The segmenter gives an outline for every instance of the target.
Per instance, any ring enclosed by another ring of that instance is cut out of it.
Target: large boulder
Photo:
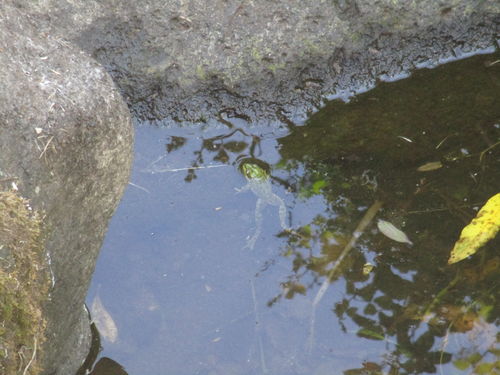
[[[19,295],[38,294],[31,299],[36,302],[44,301],[41,315],[31,314],[34,318],[26,324],[47,325],[42,339],[39,328],[21,344],[32,351],[24,353],[23,369],[27,367],[32,354],[35,361],[30,363],[29,374],[37,367],[45,374],[74,374],[88,353],[90,341],[89,320],[84,307],[84,299],[108,222],[118,203],[128,179],[132,158],[133,131],[128,109],[107,72],[87,54],[59,36],[41,31],[37,20],[4,2],[0,8],[0,131],[0,187],[4,192],[0,200],[3,208],[12,210],[12,215],[24,215],[27,229],[19,229],[17,238],[9,239],[5,236],[8,221],[4,221],[0,230],[0,246],[2,259],[11,259],[11,262],[0,262],[0,269],[13,277],[22,272],[15,268],[24,264],[15,260],[23,254],[15,244],[33,238],[33,250],[43,242],[44,257],[33,257],[39,273],[48,275],[49,287],[33,288],[34,282],[43,285],[43,279],[29,281],[18,279]],[[29,199],[29,209],[36,213],[33,217],[17,208],[28,205],[20,197]],[[0,332],[0,346],[7,343],[10,333]],[[39,230],[43,232],[41,236],[31,235]],[[0,369],[6,364],[0,356]],[[17,352],[10,352],[8,356],[18,356]]]
[[[441,0],[400,1],[396,0],[292,0],[280,1],[258,0],[249,1],[233,0],[132,0],[112,1],[90,0],[77,2],[64,0],[15,0],[27,11],[37,16],[41,30],[64,37],[87,51],[106,67],[126,97],[132,110],[141,119],[157,120],[162,118],[199,121],[221,112],[253,120],[261,116],[276,118],[283,113],[320,106],[322,96],[333,94],[348,95],[373,85],[378,78],[389,79],[404,75],[415,68],[461,57],[475,50],[496,47],[500,36],[500,1]]]

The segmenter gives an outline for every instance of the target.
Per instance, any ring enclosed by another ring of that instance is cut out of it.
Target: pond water
[[[306,119],[299,120],[289,113],[287,124],[249,124],[230,109],[221,114],[219,121],[192,127],[171,125],[160,126],[136,125],[135,161],[130,183],[107,232],[88,298],[89,307],[97,297],[108,316],[101,324],[101,356],[113,359],[130,375],[255,374],[445,374],[500,374],[500,349],[498,338],[500,311],[498,238],[490,242],[471,258],[450,266],[447,260],[461,230],[487,200],[500,191],[500,55],[478,56],[414,74],[410,79],[384,84],[347,102],[332,101]],[[239,169],[240,162],[249,160],[269,168],[261,183],[285,203],[287,231],[280,223],[280,205],[267,205],[269,194],[251,190],[237,192],[248,182]],[[257,232],[256,209],[262,214],[261,230]],[[412,243],[395,241],[403,232]],[[381,219],[391,224],[385,230],[376,224]],[[255,234],[255,244],[247,246]]]

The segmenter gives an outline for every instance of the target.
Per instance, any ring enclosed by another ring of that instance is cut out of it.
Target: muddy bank
[[[460,57],[475,50],[497,47],[500,36],[500,2],[472,2],[466,0],[426,1],[413,2],[381,0],[333,1],[326,2],[290,0],[286,2],[201,0],[165,2],[161,0],[102,2],[95,0],[74,4],[61,0],[51,0],[41,3],[24,0],[15,2],[22,5],[22,11],[36,15],[41,32],[60,35],[88,52],[108,70],[126,98],[132,111],[139,119],[154,120],[168,119],[202,121],[218,113],[243,117],[250,121],[263,117],[274,118],[317,107],[322,97],[333,94],[348,95],[354,90],[373,85],[377,78],[388,79],[406,74],[416,67],[435,64],[446,59]]]

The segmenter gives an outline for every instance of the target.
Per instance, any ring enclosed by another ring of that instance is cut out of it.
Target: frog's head
[[[269,175],[269,168],[266,164],[260,161],[258,163],[255,158],[251,160],[246,160],[241,162],[239,168],[243,175],[249,180],[264,180],[268,179]]]

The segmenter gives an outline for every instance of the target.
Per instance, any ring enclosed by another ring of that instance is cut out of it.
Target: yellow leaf
[[[500,228],[500,192],[489,199],[476,216],[462,231],[459,239],[455,244],[447,264],[452,264],[462,260],[477,252],[478,249],[491,239],[495,237]]]

